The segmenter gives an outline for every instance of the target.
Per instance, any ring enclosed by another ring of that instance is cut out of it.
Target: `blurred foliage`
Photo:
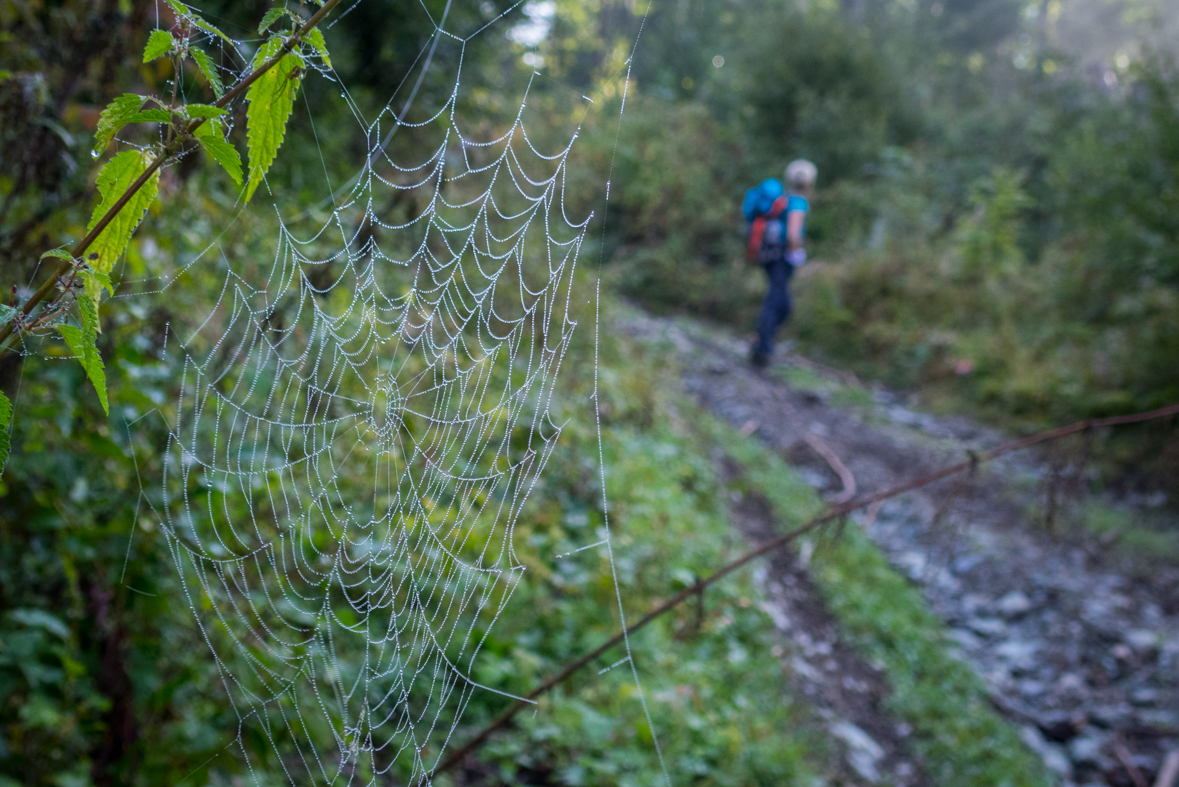
[[[1116,80],[1073,69],[1016,5],[998,0],[902,4],[879,2],[752,4],[736,19],[722,3],[685,2],[653,7],[642,38],[655,63],[639,55],[623,124],[590,125],[583,140],[600,175],[614,178],[604,249],[612,281],[652,309],[680,310],[743,327],[752,326],[764,284],[762,272],[741,263],[742,222],[737,211],[742,191],[800,155],[819,163],[820,179],[809,226],[813,264],[796,283],[796,318],[787,333],[818,354],[898,387],[919,388],[948,407],[969,406],[1000,421],[1034,424],[1147,409],[1179,399],[1179,287],[1176,282],[1179,151],[1179,71],[1170,52],[1147,50],[1117,66]]]

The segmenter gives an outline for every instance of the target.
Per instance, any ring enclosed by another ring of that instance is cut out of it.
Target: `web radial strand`
[[[380,124],[366,131],[372,143],[357,181],[325,224],[304,234],[280,221],[273,262],[233,261],[214,308],[180,340],[185,364],[170,426],[160,506],[187,602],[195,614],[243,728],[262,731],[291,783],[423,783],[474,693],[490,690],[473,679],[475,660],[524,571],[512,540],[516,520],[561,431],[548,417],[556,374],[576,324],[569,317],[570,287],[587,224],[566,217],[561,191],[569,148],[543,154],[527,139],[521,119],[483,142],[465,138],[454,118],[454,94],[434,121],[405,125],[397,140],[430,151],[416,162],[397,161],[397,148],[379,149]]]

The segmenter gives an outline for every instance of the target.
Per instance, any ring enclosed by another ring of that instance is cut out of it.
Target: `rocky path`
[[[1055,469],[1034,455],[1022,454],[984,468],[972,479],[951,480],[889,501],[860,520],[895,567],[919,586],[932,610],[942,618],[961,655],[988,682],[994,704],[1065,785],[1154,785],[1168,753],[1179,749],[1179,569],[1157,570],[1144,577],[1121,571],[1081,537],[1048,534],[1042,515],[1030,516],[1044,496],[1041,480]],[[619,327],[637,338],[674,347],[687,391],[717,416],[783,452],[810,484],[833,496],[846,484],[820,452],[827,447],[845,466],[861,493],[909,479],[1002,441],[1005,436],[960,418],[937,418],[905,408],[889,392],[845,385],[791,385],[783,372],[792,360],[781,356],[770,370],[755,371],[745,363],[746,345],[735,337],[690,321],[654,318],[636,311],[625,314]],[[925,779],[906,753],[904,725],[892,724],[873,710],[883,689],[880,678],[842,645],[795,558],[774,560],[765,581],[791,643],[795,675],[826,717],[831,735],[843,741],[847,761],[860,781],[918,785]],[[734,520],[752,537],[760,530],[756,504],[734,504]]]

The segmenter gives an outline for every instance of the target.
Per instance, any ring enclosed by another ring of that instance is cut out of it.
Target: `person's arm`
[[[800,249],[803,245],[803,238],[802,234],[806,215],[805,211],[799,210],[792,210],[787,213],[786,232],[788,247],[790,251]]]

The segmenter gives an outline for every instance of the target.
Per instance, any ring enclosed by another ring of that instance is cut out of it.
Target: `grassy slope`
[[[628,616],[632,621],[663,598],[707,574],[748,547],[726,522],[727,499],[713,468],[713,450],[719,445],[748,469],[746,480],[770,499],[784,527],[800,522],[823,506],[816,494],[767,448],[714,421],[677,397],[674,372],[661,363],[658,349],[605,338],[600,366],[603,445],[607,466],[615,556]],[[675,784],[810,784],[829,754],[828,743],[802,726],[799,708],[787,692],[772,622],[760,609],[761,595],[745,570],[709,591],[701,618],[691,603],[652,625],[632,641],[651,716]],[[874,545],[853,527],[841,539],[824,541],[812,560],[815,579],[828,604],[868,657],[884,664],[893,692],[890,711],[911,724],[928,773],[943,785],[1039,785],[1049,783],[1041,764],[985,702],[983,686],[968,667],[950,657],[939,623],[926,609],[918,593],[892,571]],[[530,568],[500,625],[477,678],[505,691],[523,692],[617,630],[617,612],[605,549],[597,546],[563,560],[555,557],[597,542],[604,534],[598,506],[597,440],[586,401],[593,385],[585,365],[566,363],[571,391],[563,416],[572,418],[516,537]],[[521,718],[517,731],[499,736],[480,754],[490,780],[511,783],[546,777],[565,784],[659,784],[659,763],[627,663],[596,675],[625,656],[619,649],[541,701],[538,714]],[[495,702],[472,708],[464,724],[470,732],[499,708]],[[582,331],[575,355],[588,354],[590,331]]]
[[[631,641],[648,707],[673,782],[705,785],[812,784],[827,744],[803,730],[774,649],[780,640],[747,571],[707,593],[702,614],[691,603],[651,625]],[[628,617],[633,621],[661,600],[736,556],[747,544],[734,538],[725,516],[726,502],[711,463],[672,405],[673,373],[640,347],[604,338],[600,366],[603,449],[607,466],[614,558]],[[503,691],[523,693],[618,630],[618,614],[606,548],[593,545],[605,536],[599,505],[598,443],[588,396],[592,389],[592,327],[580,330],[565,380],[566,400],[556,422],[571,419],[514,538],[529,568],[477,666],[477,680]],[[630,785],[663,783],[651,733],[628,664],[613,666],[627,655],[620,647],[541,700],[537,714],[521,714],[516,731],[495,737],[480,753],[482,781],[514,784],[548,780],[563,784]],[[471,705],[456,743],[479,727],[506,703],[486,695]]]
[[[924,757],[926,770],[935,783],[946,786],[1045,785],[1051,782],[1041,762],[1019,740],[1013,729],[987,705],[984,685],[968,666],[950,656],[941,624],[926,607],[918,591],[891,569],[879,550],[857,526],[848,525],[839,537],[822,536],[810,564],[812,575],[827,604],[867,658],[883,663],[892,691],[889,709],[914,727],[916,748]],[[754,440],[742,437],[726,426],[710,420],[705,422],[712,439],[746,467],[749,484],[769,499],[784,528],[797,526],[822,508],[819,500],[776,455]]]

